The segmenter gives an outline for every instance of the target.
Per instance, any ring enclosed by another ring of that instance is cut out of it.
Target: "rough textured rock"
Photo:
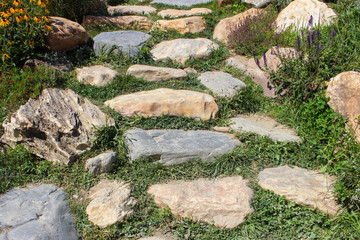
[[[301,142],[301,140],[296,134],[295,130],[280,124],[273,119],[267,116],[263,115],[255,114],[249,115],[240,115],[235,118],[230,118],[233,123],[230,127],[235,131],[246,132],[250,132],[258,134],[262,136],[267,136],[274,140],[278,141],[282,141]]]
[[[94,37],[94,52],[98,55],[103,51],[106,53],[111,49],[114,44],[116,47],[114,53],[120,52],[125,55],[132,57],[138,56],[140,50],[143,46],[147,40],[151,38],[151,35],[145,33],[134,31],[116,31],[114,32],[105,32],[101,33]]]
[[[182,34],[187,33],[199,33],[204,32],[206,28],[206,24],[204,19],[202,17],[198,17],[194,16],[196,17],[178,18],[180,19],[168,20],[157,20],[153,26],[153,30],[157,29],[163,31],[174,30]]]
[[[331,176],[296,167],[294,169],[287,166],[281,166],[274,168],[268,168],[260,172],[258,177],[260,186],[265,189],[271,190],[280,195],[285,196],[287,200],[296,202],[296,203],[320,210],[321,211],[327,213],[331,216],[335,215],[339,212],[340,208],[336,203],[333,194],[335,179]]]
[[[294,30],[298,30],[301,28],[306,28],[310,29],[315,27],[317,24],[324,25],[328,25],[332,23],[336,17],[336,13],[324,3],[316,0],[295,0],[280,12],[276,20],[277,27],[277,31],[279,32],[287,30],[291,26],[293,26]],[[309,19],[312,18],[312,21]]]
[[[175,6],[182,7],[190,7],[194,5],[203,4],[208,3],[214,1],[212,0],[180,0],[182,1],[176,0],[154,0],[150,3],[153,4],[162,4]]]
[[[46,67],[53,70],[57,70],[67,72],[72,68],[71,64],[69,64],[69,65],[51,61],[45,61],[37,59],[29,59],[24,63],[23,68],[28,68],[34,70],[35,70],[40,66]]]
[[[24,239],[39,240],[56,240],[61,239],[74,240],[78,239],[73,219],[70,213],[69,207],[66,198],[66,193],[62,190],[53,185],[48,184],[44,184],[39,186],[31,186],[24,188],[16,188],[6,193],[0,197],[0,239],[5,240],[20,240]]]
[[[118,73],[118,72],[107,67],[105,67],[100,65],[96,65],[94,66],[81,68],[77,68],[75,69],[77,76],[77,80],[85,84],[89,84],[95,86],[104,86],[111,82],[115,77]]]
[[[329,105],[335,112],[341,114],[344,118],[348,118],[347,128],[352,131],[355,135],[358,141],[360,141],[360,132],[358,116],[360,115],[360,73],[353,71],[347,71],[339,74],[330,80],[328,87],[326,91],[326,96],[330,98]]]
[[[3,124],[4,130],[4,134],[1,141],[12,145],[20,143],[34,154],[45,159],[50,161],[68,163],[76,159],[78,155],[90,149],[91,148],[92,132],[93,126],[99,126],[107,124],[112,125],[115,123],[111,118],[107,120],[107,116],[96,106],[88,100],[76,95],[72,90],[46,89],[45,88],[38,99],[31,99],[16,112],[5,120]]]
[[[208,120],[212,118],[215,118],[218,112],[218,107],[212,96],[199,92],[184,90],[176,90],[164,88],[153,90],[139,92],[125,95],[121,95],[111,100],[105,101],[105,106],[108,106],[123,115],[128,117],[137,115],[137,114],[150,117],[155,116],[167,115],[172,116],[184,116],[204,120]]]
[[[55,51],[66,51],[74,49],[81,45],[86,43],[89,38],[88,34],[84,28],[79,24],[70,20],[60,17],[49,17],[50,25],[52,30],[46,38],[47,44],[50,50]]]
[[[157,234],[157,235],[150,237],[146,237],[138,239],[140,240],[174,240],[174,238],[172,236],[168,235]]]
[[[114,164],[117,159],[117,153],[115,152],[106,152],[108,153],[103,153],[93,158],[87,160],[85,166],[87,170],[88,171],[93,174],[98,174],[107,173],[111,171],[112,171]]]
[[[222,42],[227,43],[229,42],[229,34],[230,36],[232,30],[237,26],[242,24],[244,20],[248,17],[252,17],[258,15],[261,11],[261,10],[253,8],[250,9],[244,12],[242,12],[234,16],[227,18],[221,20],[216,26],[214,30],[213,38]]]
[[[154,61],[163,61],[169,59],[182,63],[185,63],[187,59],[194,58],[199,59],[204,58],[210,55],[214,51],[219,48],[219,45],[208,39],[202,38],[195,39],[179,39],[164,41],[158,44],[151,50],[151,55],[152,53]]]
[[[183,79],[187,78],[187,74],[184,70],[164,67],[159,67],[143,65],[133,65],[128,68],[128,69],[126,74],[129,75],[133,76],[137,78],[141,78],[147,81],[164,81],[172,79]]]
[[[129,5],[121,5],[117,6],[111,6],[107,8],[107,13],[108,11],[109,15],[144,15],[152,13],[156,13],[157,9],[153,7],[149,6],[145,6]]]
[[[136,202],[134,198],[130,197],[130,189],[129,185],[124,182],[105,180],[101,180],[98,184],[91,188],[89,193],[89,197],[91,201],[87,207],[86,212],[88,215],[88,219],[96,225],[103,228],[124,220],[126,216],[130,215],[133,211],[132,208]]]
[[[262,8],[266,6],[271,3],[271,0],[244,0],[243,2],[254,5],[257,8]]]
[[[86,16],[84,22],[82,23],[86,26],[105,24],[114,25],[112,26],[123,28],[133,28],[137,29],[150,30],[153,25],[153,23],[149,18],[142,16]]]
[[[158,11],[158,15],[165,18],[165,17],[174,18],[178,17],[191,16],[209,14],[213,11],[207,8],[193,8],[189,10],[167,9],[159,12]]]
[[[151,130],[133,129],[126,132],[126,142],[129,152],[129,156],[132,161],[134,161],[140,158],[152,158],[165,165],[169,165],[178,164],[199,158],[203,161],[212,161],[216,158],[235,149],[236,146],[240,145],[240,142],[229,135],[221,133],[208,131],[195,131],[173,130]]]
[[[181,181],[175,181],[164,184],[157,184],[150,187],[147,193],[154,195],[154,199],[157,204],[161,206],[168,206],[171,210],[173,214],[184,218],[186,217],[194,220],[207,222],[216,226],[221,227],[234,228],[243,222],[247,215],[251,214],[253,210],[250,205],[251,200],[254,192],[247,186],[247,181],[240,176],[234,176],[212,180],[200,179],[189,182]]]
[[[227,73],[221,72],[206,72],[201,74],[198,78],[203,85],[204,85],[217,95],[223,97],[230,97],[230,98],[234,96],[238,93],[238,91],[246,87],[245,83],[234,77]]]

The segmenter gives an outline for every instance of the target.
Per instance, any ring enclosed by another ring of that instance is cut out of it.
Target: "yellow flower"
[[[11,7],[10,10],[11,14],[12,12],[13,14],[18,12],[19,10],[16,8]]]
[[[15,0],[13,3],[14,6],[18,6],[22,3],[21,2],[20,0],[17,1]]]
[[[24,19],[27,21],[31,20],[30,19],[27,15],[24,15]]]
[[[12,43],[11,42],[7,42],[7,45],[10,46],[11,46]]]
[[[45,8],[46,6],[47,5],[43,2],[41,2],[41,6]]]
[[[30,41],[29,39],[29,43],[30,47],[32,47],[36,44],[35,43],[34,41]]]
[[[19,12],[23,14],[27,12],[27,10],[25,9],[20,9]]]
[[[40,5],[42,5],[42,1],[40,0],[38,0],[37,4]]]
[[[52,29],[49,25],[45,25],[44,27],[46,31],[50,32]]]
[[[17,16],[16,18],[16,22],[20,23],[22,21],[22,17],[21,16]]]
[[[11,12],[10,14],[7,10],[6,12],[1,12],[1,17],[6,18],[8,18],[11,14]]]
[[[1,5],[2,7],[7,6],[7,3],[3,1],[2,0]]]
[[[46,13],[50,13],[50,11],[46,9],[45,11]]]
[[[42,17],[45,21],[46,22],[47,22],[48,24],[49,20],[46,16],[42,16]]]
[[[10,56],[8,54],[4,53],[1,55],[3,56],[5,60],[10,58]]]
[[[9,20],[5,19],[4,21],[3,19],[3,24],[4,26],[8,26],[10,24]]]
[[[38,23],[42,22],[41,21],[38,17],[34,17],[34,21]]]
[[[49,0],[46,0],[46,4],[49,4]]]

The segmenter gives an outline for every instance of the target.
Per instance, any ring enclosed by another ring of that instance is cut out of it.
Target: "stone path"
[[[129,75],[133,76],[137,78],[141,78],[147,81],[159,81],[174,80],[185,79],[187,78],[187,74],[185,70],[165,67],[158,67],[143,65],[133,65],[128,68],[126,74]]]
[[[81,68],[77,68],[75,69],[77,76],[77,80],[84,83],[85,84],[89,84],[95,86],[104,86],[112,82],[112,81],[118,73],[118,72],[107,67],[99,65],[95,65],[95,66]]]
[[[131,28],[143,30],[149,30],[153,27],[153,23],[149,18],[142,16],[86,16],[84,20],[83,25],[88,26],[95,25],[99,25],[106,24],[121,28]]]
[[[182,1],[176,0],[154,0],[150,3],[153,4],[162,4],[175,6],[182,7],[190,7],[194,5],[202,4],[211,2],[214,0],[180,0]]]
[[[174,30],[182,34],[189,33],[200,33],[204,32],[206,28],[206,23],[203,17],[192,16],[194,17],[180,18],[172,20],[157,20],[153,26],[153,30],[158,30],[165,31]]]
[[[213,13],[211,12],[213,11],[207,8],[193,8],[189,10],[167,9],[158,12],[158,15],[165,18],[165,17],[172,18],[188,16],[202,15],[207,14]]]
[[[156,13],[157,9],[153,7],[149,6],[145,6],[127,5],[121,5],[117,6],[111,6],[107,8],[108,13],[113,16],[114,15],[144,15],[152,13]]]

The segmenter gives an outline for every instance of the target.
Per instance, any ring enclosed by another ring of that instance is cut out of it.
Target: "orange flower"
[[[27,15],[24,15],[24,19],[27,21],[31,20],[30,19]]]
[[[0,19],[0,27],[4,26],[8,26],[10,24],[9,20],[5,19],[5,20]]]
[[[13,44],[11,42],[7,42],[7,45],[10,46]]]
[[[7,3],[3,1],[1,2],[1,6],[4,6],[2,7],[7,6]]]
[[[19,12],[23,14],[27,12],[27,10],[25,9],[20,9]]]
[[[30,41],[29,39],[29,43],[30,47],[32,47],[36,44],[35,43],[34,41]]]
[[[17,16],[16,18],[16,22],[20,23],[22,21],[22,17],[21,16]]]
[[[46,9],[45,11],[46,13],[50,13],[50,11]]]
[[[10,56],[8,54],[4,53],[2,55],[5,60],[10,58]]]
[[[46,6],[47,5],[43,2],[41,2],[41,6],[45,8]]]
[[[49,32],[53,29],[48,25],[45,25],[44,27],[47,32]]]
[[[34,17],[34,21],[38,23],[42,22],[41,21],[38,17]]]
[[[12,12],[13,14],[18,12],[19,10],[16,8],[11,7],[10,10],[11,14]]]
[[[6,18],[8,18],[11,14],[11,13],[7,11],[5,12],[1,12],[1,17]]]
[[[13,2],[13,5],[17,7],[18,6],[22,3],[21,2],[20,0],[16,1],[16,0]]]

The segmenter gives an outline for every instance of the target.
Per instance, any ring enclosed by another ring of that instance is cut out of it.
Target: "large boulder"
[[[111,15],[143,15],[152,13],[156,13],[157,9],[153,7],[149,6],[145,6],[129,5],[120,5],[118,6],[111,6],[107,8],[107,12]]]
[[[19,143],[36,155],[49,161],[67,163],[74,161],[80,154],[90,149],[93,137],[92,131],[94,126],[99,126],[108,124],[113,126],[114,122],[112,118],[108,119],[106,115],[96,106],[86,99],[79,96],[70,89],[66,90],[52,89],[44,89],[38,99],[31,99],[16,112],[6,119],[3,124],[4,130],[4,134],[0,140],[11,145]]]
[[[208,3],[214,1],[212,0],[180,0],[182,1],[176,0],[154,0],[150,3],[153,4],[162,4],[175,6],[182,7],[190,7],[194,5],[203,4]]]
[[[138,29],[149,30],[153,27],[153,23],[149,18],[142,16],[86,16],[84,22],[83,21],[84,26],[99,25],[106,24],[121,28],[131,28]]]
[[[88,34],[84,28],[79,24],[70,20],[60,17],[49,17],[50,25],[52,29],[46,39],[48,48],[53,51],[65,51],[72,50],[87,42],[89,38]]]
[[[206,24],[204,18],[195,16],[193,17],[182,18],[171,20],[157,20],[153,26],[153,30],[157,30],[166,31],[173,30],[178,32],[182,34],[187,33],[199,33],[204,32],[206,28]]]
[[[173,130],[151,130],[133,129],[126,132],[126,144],[129,151],[129,156],[132,161],[134,161],[140,158],[152,158],[165,165],[170,165],[177,164],[196,159],[209,162],[215,160],[215,158],[234,150],[236,146],[240,145],[240,142],[229,135],[222,133],[207,131],[195,131]]]
[[[106,84],[111,83],[118,73],[118,72],[107,67],[99,65],[95,65],[93,66],[80,68],[76,68],[75,70],[77,75],[77,80],[82,83],[100,87],[103,86],[108,85]]]
[[[207,8],[193,8],[189,10],[167,9],[159,12],[158,11],[158,15],[164,18],[166,17],[171,18],[182,17],[187,16],[191,16],[209,14],[213,11]]]
[[[149,116],[147,117],[164,115],[173,116],[181,116],[190,117],[203,120],[208,120],[217,116],[218,111],[218,107],[212,96],[198,92],[186,90],[176,90],[164,88],[153,90],[139,92],[125,95],[121,95],[111,100],[105,101],[105,106],[108,106],[124,116],[129,117],[138,115]]]
[[[45,184],[38,186],[31,186],[24,188],[16,188],[6,193],[0,197],[0,239],[5,240],[26,240],[30,239],[45,240],[57,240],[61,239],[72,240],[78,240],[77,233],[73,219],[71,215],[66,197],[66,193],[62,190],[51,184]]]
[[[187,74],[184,70],[165,67],[161,67],[142,65],[133,65],[128,68],[128,69],[126,74],[129,75],[133,76],[137,78],[141,78],[147,81],[161,81],[174,80],[183,79],[187,78]]]

